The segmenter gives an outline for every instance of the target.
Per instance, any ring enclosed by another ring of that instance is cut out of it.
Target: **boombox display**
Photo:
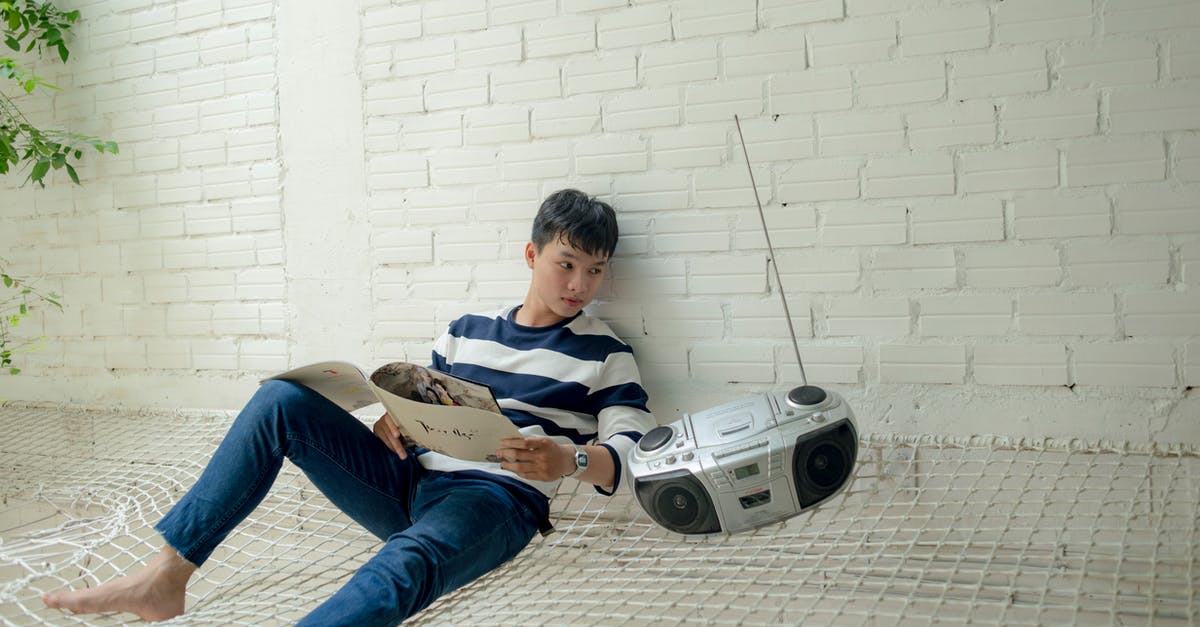
[[[646,433],[629,457],[635,496],[654,521],[671,531],[686,534],[735,533],[790,518],[829,499],[847,486],[856,462],[858,436],[852,409],[838,394],[805,384],[786,393],[753,396],[688,415],[669,425],[659,426]]]

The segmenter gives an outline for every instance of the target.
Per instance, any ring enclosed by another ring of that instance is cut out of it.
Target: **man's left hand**
[[[574,471],[574,449],[557,443],[545,437],[507,438],[500,441],[500,447],[495,454],[502,459],[501,468],[511,471],[526,479],[541,481],[554,481]]]

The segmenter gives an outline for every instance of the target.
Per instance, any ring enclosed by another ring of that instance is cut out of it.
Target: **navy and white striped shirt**
[[[613,490],[617,489],[627,464],[628,453],[646,431],[655,426],[631,348],[618,338],[605,323],[584,313],[550,326],[532,327],[516,324],[514,317],[519,305],[490,313],[466,315],[451,323],[446,333],[434,344],[432,368],[490,386],[503,413],[527,436],[545,436],[562,443],[586,444],[593,441],[609,450],[616,468]],[[470,462],[428,451],[418,457],[425,468],[443,471],[477,470],[517,479],[551,498],[559,482],[542,482],[526,479],[500,468],[499,464]]]

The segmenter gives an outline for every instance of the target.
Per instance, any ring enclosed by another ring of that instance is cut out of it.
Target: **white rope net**
[[[413,620],[429,624],[804,624],[924,624],[929,623],[1186,625],[1200,622],[1197,579],[1200,574],[1200,453],[1195,446],[1153,446],[993,438],[955,440],[926,436],[874,436],[864,439],[852,488],[817,510],[755,532],[726,537],[683,537],[656,527],[628,496],[605,500],[584,489],[559,495],[552,507],[558,532],[538,540],[503,568],[440,600]],[[232,417],[223,413],[126,413],[29,405],[0,407],[0,504],[0,625],[121,624],[132,615],[79,616],[44,608],[39,597],[44,591],[101,583],[147,560],[162,544],[151,527],[197,477]],[[330,505],[293,466],[288,465],[262,506],[235,532],[191,582],[187,613],[173,624],[291,624],[328,596],[377,548],[377,541]]]

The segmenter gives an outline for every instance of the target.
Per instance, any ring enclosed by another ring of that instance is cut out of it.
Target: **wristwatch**
[[[588,469],[589,460],[588,453],[581,447],[575,444],[575,450],[573,459],[576,467],[574,471],[566,476],[576,478]]]

